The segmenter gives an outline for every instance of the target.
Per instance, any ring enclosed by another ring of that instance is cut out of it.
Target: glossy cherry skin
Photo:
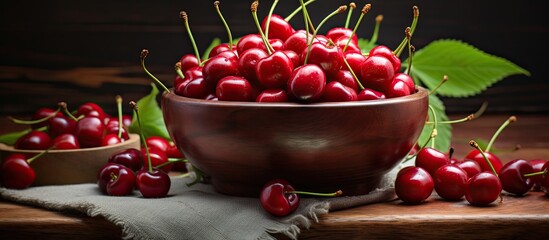
[[[105,127],[102,121],[97,117],[85,117],[81,119],[77,122],[77,127],[75,133],[76,137],[77,137],[80,144],[82,148],[95,147],[100,146],[102,141]]]
[[[243,36],[238,42],[236,48],[239,55],[240,55],[245,51],[252,48],[256,48],[261,49],[263,45],[264,48],[265,47],[262,39],[260,35],[258,34],[250,34]]]
[[[279,51],[280,51],[284,50],[283,46],[284,42],[282,40],[278,39],[269,39],[268,41],[271,46],[272,47],[274,52]],[[266,51],[266,47],[264,45],[260,48],[265,51]]]
[[[97,183],[101,191],[106,194],[112,196],[123,196],[131,194],[135,188],[136,182],[136,177],[134,172],[129,168],[120,164],[114,163],[107,163],[99,170],[98,175],[98,179]]]
[[[503,190],[516,195],[523,195],[529,191],[533,187],[533,182],[531,178],[523,176],[526,174],[533,173],[533,168],[530,162],[526,160],[520,159],[515,159],[505,164],[501,169],[498,176],[499,176]]]
[[[347,62],[355,74],[356,76],[360,78],[361,70],[362,63],[366,60],[366,57],[360,53],[356,52],[344,52],[344,57]],[[349,69],[345,64],[342,68],[346,70],[350,70]]]
[[[43,132],[35,130],[33,130],[28,133],[22,136],[18,139],[14,145],[15,150],[16,149],[35,150],[44,150],[48,148],[52,145],[52,141],[49,135]]]
[[[64,134],[71,134],[75,132],[76,128],[76,121],[73,120],[64,116],[57,116],[48,120],[48,124],[49,126],[48,131],[51,137],[55,137]]]
[[[164,172],[155,168],[154,167],[152,172],[148,172],[148,168],[144,168],[138,172],[136,176],[137,187],[139,191],[140,191],[144,198],[159,198],[166,197],[170,189],[171,185],[171,180],[168,175]]]
[[[378,45],[370,50],[369,55],[370,56],[380,56],[384,57],[389,60],[392,64],[394,69],[395,74],[396,73],[400,72],[401,66],[401,62],[399,58],[387,47],[383,45]]]
[[[530,162],[533,168],[533,172],[538,172],[542,171],[542,169],[543,165],[548,161],[541,159],[532,159],[534,160],[530,160]],[[532,176],[531,178],[533,182],[533,186],[532,191],[541,191],[540,184],[543,180],[543,175]]]
[[[48,108],[43,107],[38,109],[31,118],[31,120],[37,120],[45,118],[50,116],[53,114],[55,114],[55,116],[59,116],[60,117],[64,115],[60,112],[54,113],[57,111],[56,110]],[[48,124],[48,121],[45,121],[40,123],[34,124],[31,125],[32,128],[35,129],[45,126]]]
[[[99,146],[106,146],[118,144],[122,142],[122,141],[118,136],[118,135],[113,133],[109,133],[104,136],[101,142],[101,145]]]
[[[106,116],[106,115],[102,108],[98,105],[94,103],[90,102],[83,104],[79,107],[75,116],[77,117],[82,116],[82,115],[87,117],[92,116],[96,117],[103,121]]]
[[[328,46],[319,42],[311,44],[309,58],[307,63],[315,64],[321,67],[324,71],[326,76],[335,76],[344,64],[343,59],[343,53],[340,47],[332,46]],[[301,56],[303,60],[304,60],[308,50],[306,48]]]
[[[299,31],[296,31],[284,42],[284,46],[283,46],[285,50],[290,50],[300,54],[306,49],[308,45],[312,38],[312,34],[308,34],[308,39],[307,38],[306,32],[303,30],[297,30]],[[312,43],[319,42],[319,41],[320,40],[316,39]],[[307,40],[309,41],[308,43]]]
[[[149,153],[151,161],[151,166],[155,167],[161,164],[168,162],[168,158],[165,152],[159,150],[154,148],[150,148],[152,149],[149,149]],[[148,158],[145,149],[142,149],[143,157],[143,169],[148,169],[149,164],[148,162]],[[159,169],[167,173],[171,171],[172,165],[173,164],[168,164]]]
[[[465,188],[468,178],[467,173],[462,169],[456,166],[451,164],[447,164],[439,168],[435,173],[433,177],[434,181],[435,190],[439,196],[446,200],[452,201],[456,201],[461,199],[465,194]]]
[[[241,53],[238,64],[238,68],[239,72],[242,76],[248,80],[253,83],[257,82],[256,67],[259,61],[264,58],[268,57],[268,54],[264,50],[257,48],[251,48]]]
[[[477,206],[486,206],[490,204],[496,200],[500,196],[502,189],[501,183],[498,177],[491,172],[482,172],[472,177],[467,181],[466,188],[465,197],[468,202],[472,205]]]
[[[113,134],[118,135],[118,133],[120,125],[118,121],[118,119],[113,118],[108,121],[105,127],[105,134]],[[129,139],[129,134],[125,126],[122,126],[121,137],[123,138],[119,139],[124,141]]]
[[[291,25],[282,17],[276,14],[272,14],[270,19],[268,37],[270,39],[279,39],[283,41],[284,41],[295,32],[295,31]],[[266,29],[266,28],[268,17],[265,17],[262,22],[261,27],[263,31],[267,34]]]
[[[457,166],[464,170],[467,174],[468,178],[470,178],[478,174],[482,171],[480,165],[475,161],[471,160],[467,160],[465,161],[453,163]]]
[[[450,163],[450,161],[447,155],[441,152],[436,149],[428,147],[425,147],[418,152],[416,159],[415,165],[424,169],[428,172],[433,176],[440,167]]]
[[[210,59],[204,64],[203,71],[203,77],[206,82],[205,83],[207,87],[213,90],[217,85],[218,82],[223,78],[227,76],[235,76],[239,75],[238,68],[238,59],[234,53],[230,52],[223,52],[228,53],[235,56],[225,56],[224,54],[220,54]]]
[[[144,161],[144,157],[143,153],[139,150],[134,148],[129,148],[120,151],[113,154],[109,157],[108,162],[120,164],[125,166],[133,170],[134,171],[139,171],[143,166]]]
[[[208,58],[211,58],[221,53],[222,52],[226,51],[230,51],[231,49],[228,43],[221,43],[211,49],[210,53]],[[236,50],[236,46],[233,46],[233,49]]]
[[[148,146],[151,150],[151,148],[155,148],[166,153],[168,149],[170,146],[169,141],[164,138],[157,136],[150,136],[146,138],[147,147]]]
[[[296,210],[299,205],[300,200],[297,194],[293,193],[287,193],[285,192],[296,191],[286,180],[278,179],[276,180],[272,180],[265,184],[261,191],[260,196],[260,202],[263,208],[269,213],[275,216],[280,216],[278,217],[286,216]]]
[[[285,90],[281,89],[266,89],[260,93],[256,98],[256,102],[288,102],[288,96]]]
[[[181,66],[181,71],[184,72],[189,69],[193,67],[198,67],[199,65],[196,55],[192,54],[186,54],[182,56],[180,60]]]
[[[252,86],[249,81],[242,77],[236,76],[227,76],[219,81],[216,90],[216,95],[220,101],[252,101]]]
[[[359,101],[366,100],[373,100],[384,99],[386,98],[384,93],[372,89],[366,88],[359,92],[357,96]]]
[[[201,77],[197,77],[187,83],[182,92],[182,95],[186,97],[200,99],[205,99],[212,91],[205,79]]]
[[[80,147],[78,140],[75,135],[71,134],[62,134],[53,139],[53,141],[52,145],[55,146],[55,149],[63,150],[70,149],[79,149]]]
[[[292,61],[294,68],[296,68],[302,65],[302,60],[300,55],[295,52],[291,50],[282,50],[283,53]]]
[[[352,75],[350,71],[346,70],[340,70],[336,75],[330,78],[330,81],[335,81],[339,82],[348,87],[352,88],[355,92],[359,92],[359,89],[358,84],[356,80]]]
[[[389,87],[385,92],[385,93],[388,98],[392,98],[397,97],[406,96],[411,94],[409,87],[403,80],[395,78]]]
[[[342,37],[349,37],[353,36],[351,42],[354,44],[358,44],[358,38],[356,34],[353,34],[353,30],[348,28],[340,27],[330,29],[327,33],[326,36],[334,42],[335,42]]]
[[[401,81],[405,83],[408,87],[410,93],[414,93],[415,91],[415,83],[413,79],[408,74],[402,73],[396,73],[393,81]]]
[[[361,65],[360,79],[363,86],[371,88],[375,90],[383,92],[387,90],[390,86],[394,78],[394,69],[392,64],[387,58],[379,56],[369,56]]]
[[[0,171],[1,181],[1,186],[12,189],[24,189],[30,186],[34,182],[36,177],[35,172],[30,166],[27,161],[27,157],[25,155],[17,153],[7,155],[3,160]]]
[[[492,170],[482,155],[479,151],[475,149],[470,152],[465,156],[465,160],[469,159],[475,161],[481,166],[481,170],[484,171],[492,171]],[[494,168],[498,174],[503,165],[500,159],[495,155],[489,152],[484,152],[487,158],[491,163]]]
[[[549,161],[542,166],[541,171],[547,171],[548,173],[548,174],[543,175],[542,180],[540,183],[540,188],[548,197],[549,195],[549,165]]]
[[[434,188],[434,184],[433,179],[429,173],[422,168],[409,166],[400,170],[395,181],[395,191],[398,197],[404,202],[410,204],[417,204],[422,202],[428,198],[431,195]]]
[[[347,45],[348,41],[349,41],[349,37],[345,36],[342,36],[335,41],[335,45],[343,51],[344,49],[344,52],[352,52],[361,53],[361,49],[360,48],[357,44],[352,41]]]
[[[335,81],[331,81],[333,82],[328,83],[325,89],[325,91],[322,97],[322,101],[325,102],[334,102],[353,101],[357,101],[358,99],[357,94],[355,90],[342,84],[342,83]]]
[[[295,69],[287,83],[287,88],[289,95],[290,95],[299,101],[306,102],[314,102],[320,99],[325,90],[326,84],[326,77],[323,71],[319,66],[312,64],[306,64]]]
[[[287,55],[279,51],[272,54],[258,61],[256,67],[256,75],[259,82],[260,83],[267,88],[280,88],[286,85],[288,80],[292,73],[294,69],[293,63]]]

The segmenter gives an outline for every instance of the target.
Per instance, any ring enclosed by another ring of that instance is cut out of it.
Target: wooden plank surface
[[[524,197],[504,196],[504,201],[488,207],[471,207],[465,201],[449,202],[441,200],[435,195],[423,204],[411,206],[405,205],[398,201],[363,206],[334,212],[322,216],[319,223],[313,224],[309,230],[303,230],[300,239],[352,239],[381,238],[416,239],[420,238],[439,239],[549,239],[547,227],[549,220],[549,197],[539,192],[533,192]],[[36,237],[43,239],[78,238],[83,239],[118,239],[121,233],[120,229],[101,218],[91,218],[79,213],[69,212],[57,212],[0,201],[0,239],[26,239]],[[497,154],[506,162],[516,158],[531,159],[538,158],[549,159],[549,137],[547,130],[549,126],[549,115],[518,115],[518,121],[506,129],[495,144],[498,149],[512,148],[519,143],[523,146],[519,151],[501,151]],[[471,122],[454,125],[454,135],[453,142],[456,149],[456,156],[461,157],[470,150],[465,144],[469,139],[476,138],[488,139],[501,123],[507,119],[509,115],[487,115]],[[456,115],[451,118],[461,117]],[[6,132],[5,128],[0,132]]]

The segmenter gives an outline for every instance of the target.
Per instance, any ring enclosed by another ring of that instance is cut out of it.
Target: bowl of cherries
[[[395,51],[381,45],[366,52],[358,46],[355,30],[337,26],[320,35],[322,22],[313,30],[308,29],[295,30],[291,24],[276,14],[270,14],[259,24],[256,13],[257,0],[250,9],[259,31],[244,36],[234,43],[219,44],[213,48],[207,59],[201,59],[195,54],[185,54],[176,65],[176,77],[172,89],[164,88],[161,103],[165,123],[172,139],[191,164],[207,175],[218,192],[231,195],[256,197],[266,182],[275,179],[285,179],[297,188],[317,192],[329,192],[339,189],[346,195],[366,194],[376,187],[384,175],[400,162],[414,146],[424,126],[428,109],[428,91],[415,85],[411,77],[401,70],[401,63]],[[187,13],[180,12],[186,28],[190,32]],[[362,9],[362,15],[369,11],[369,4]],[[345,11],[342,5],[332,15]],[[142,51],[142,63],[148,51]]]
[[[106,163],[110,155],[123,149],[140,147],[139,136],[128,132],[127,128],[131,123],[131,116],[121,114],[117,117],[108,116],[99,105],[89,102],[81,105],[73,112],[68,111],[66,103],[60,103],[57,110],[45,107],[37,110],[30,120],[11,119],[16,123],[29,125],[28,130],[18,133],[20,135],[12,145],[0,143],[0,147],[2,186],[12,188],[25,188],[30,186],[87,183],[96,183],[96,174],[98,169]],[[117,103],[122,101],[117,97]]]

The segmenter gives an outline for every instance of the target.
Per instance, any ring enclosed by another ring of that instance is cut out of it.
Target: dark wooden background
[[[226,38],[225,31],[216,15],[211,1],[194,0],[162,1],[121,0],[117,1],[84,1],[51,0],[47,1],[0,1],[0,115],[22,115],[31,113],[41,106],[54,107],[56,102],[63,100],[73,107],[87,101],[94,101],[105,107],[111,113],[115,112],[114,96],[119,93],[127,100],[140,98],[149,91],[149,81],[139,66],[139,54],[142,48],[147,48],[151,51],[147,61],[150,70],[169,86],[174,76],[173,66],[182,54],[192,51],[178,12],[185,9],[189,14],[191,27],[201,50],[205,49],[214,37]],[[401,0],[383,1],[370,1],[374,8],[364,19],[358,35],[369,39],[377,13],[384,15],[379,42],[393,48],[400,42],[403,30],[411,21],[411,7],[418,4],[421,12],[420,22],[414,38],[415,47],[420,48],[434,40],[444,38],[457,38],[469,43],[489,53],[506,58],[531,72],[532,76],[512,76],[494,85],[480,95],[465,99],[444,99],[449,112],[474,111],[484,100],[489,102],[488,112],[534,113],[549,112],[549,82],[546,76],[548,49],[547,45],[548,27],[544,1],[477,0],[451,1],[414,1]],[[221,1],[222,9],[236,37],[256,30],[249,11],[250,0]],[[315,23],[346,1],[317,0],[310,8]],[[298,6],[299,1],[281,0],[276,12],[285,16]],[[343,24],[344,15],[332,19],[324,29]],[[262,0],[259,15],[264,17],[272,1]],[[298,28],[302,27],[299,14],[292,23]],[[355,1],[360,9],[365,1]],[[359,12],[355,11],[354,20]]]

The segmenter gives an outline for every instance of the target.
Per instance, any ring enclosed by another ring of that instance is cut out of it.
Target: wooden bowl
[[[188,98],[165,92],[162,97],[162,110],[166,125],[172,139],[193,165],[209,176],[214,187],[218,192],[231,195],[257,197],[262,187],[267,181],[278,178],[286,179],[297,189],[304,191],[331,192],[341,189],[345,195],[357,195],[369,193],[380,181],[383,175],[394,167],[411,149],[417,140],[426,120],[428,107],[428,91],[420,87],[416,93],[408,96],[389,99],[369,101],[306,104],[288,103],[264,103],[213,101]]]
[[[35,171],[36,175],[36,179],[33,186],[50,185],[76,184],[83,183],[96,183],[98,170],[108,161],[109,156],[116,152],[129,148],[133,148],[140,149],[139,135],[135,134],[130,134],[130,139],[122,143],[110,146],[100,147],[65,150],[52,150],[32,162],[31,166]],[[20,153],[28,155],[34,155],[41,152],[40,150],[25,150],[15,149],[11,146],[0,143],[0,157],[2,158],[12,153]]]

